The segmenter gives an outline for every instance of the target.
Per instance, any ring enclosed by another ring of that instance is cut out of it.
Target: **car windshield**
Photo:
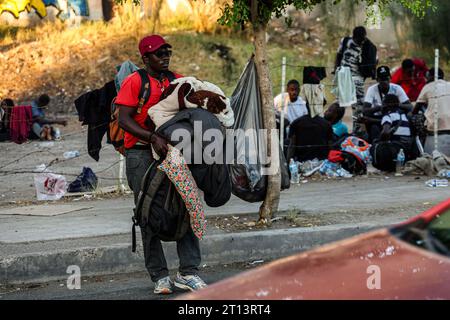
[[[409,243],[430,251],[447,256],[450,256],[450,208],[434,218],[430,223],[426,223],[422,220],[419,220],[411,224],[393,230],[393,234],[403,240]]]
[[[447,250],[450,250],[450,209],[438,216],[429,224],[427,228],[432,236],[441,242],[445,246]]]

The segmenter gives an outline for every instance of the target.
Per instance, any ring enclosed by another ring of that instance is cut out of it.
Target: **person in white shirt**
[[[421,110],[425,110],[424,114],[426,119],[426,126],[428,133],[424,148],[425,152],[431,154],[434,149],[434,140],[432,136],[434,134],[435,116],[435,111],[437,107],[437,113],[438,147],[438,151],[450,157],[450,82],[444,81],[444,73],[442,69],[438,68],[438,81],[434,81],[434,67],[427,72],[427,78],[428,82],[422,90],[418,98],[413,114],[417,113]]]
[[[380,136],[381,140],[395,142],[399,143],[402,147],[406,155],[407,159],[414,159],[417,157],[416,148],[414,148],[410,125],[408,118],[404,111],[400,107],[399,98],[393,94],[387,94],[383,100],[383,108],[382,110],[383,114],[381,122],[382,128]]]
[[[283,93],[278,95],[274,98],[274,105],[277,112],[281,112],[283,108],[285,118],[291,123],[295,120],[305,115],[310,114],[305,101],[299,96],[300,88],[299,82],[296,80],[290,80],[287,84],[287,94]]]
[[[382,128],[381,122],[383,115],[382,116],[383,103],[382,103],[386,95],[394,95],[399,99],[399,109],[406,113],[412,111],[412,105],[408,97],[402,87],[396,84],[390,83],[391,77],[389,66],[380,66],[377,70],[377,81],[378,83],[368,88],[364,101],[363,111],[363,115],[362,119],[366,126],[366,130],[369,136],[369,142],[371,143],[375,140],[379,139]]]

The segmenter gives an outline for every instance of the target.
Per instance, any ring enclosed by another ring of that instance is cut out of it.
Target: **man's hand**
[[[155,151],[160,157],[164,158],[166,155],[168,151],[168,144],[167,140],[163,137],[162,137],[155,133],[153,133],[150,138],[150,142],[152,145]]]

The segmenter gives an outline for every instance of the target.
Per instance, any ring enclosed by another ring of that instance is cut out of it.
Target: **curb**
[[[131,246],[128,242],[99,247],[86,247],[67,250],[43,252],[19,255],[13,255],[0,259],[0,285],[45,282],[59,280],[67,280],[71,273],[66,272],[71,265],[80,266],[81,276],[91,276],[145,271],[142,244],[138,244],[136,253],[131,253]],[[358,225],[337,225],[306,228],[280,229],[212,235],[201,241],[202,261],[201,265],[213,266],[219,264],[227,264],[257,260],[271,260],[297,253],[327,243],[339,240],[385,226],[365,223]],[[179,266],[175,243],[163,243],[169,269],[175,269]]]

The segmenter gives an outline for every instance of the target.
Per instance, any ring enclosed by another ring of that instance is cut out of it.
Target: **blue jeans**
[[[141,232],[144,252],[145,264],[153,283],[169,275],[167,264],[161,242],[157,235],[153,234],[148,224],[145,228],[141,228]],[[126,172],[128,183],[134,194],[134,202],[136,204],[141,186],[141,181],[150,165],[153,160],[151,150],[126,149],[125,153],[126,161]],[[179,271],[182,275],[194,275],[198,273],[198,268],[201,261],[201,256],[198,238],[194,234],[190,227],[184,237],[177,241],[177,252],[180,264]]]

